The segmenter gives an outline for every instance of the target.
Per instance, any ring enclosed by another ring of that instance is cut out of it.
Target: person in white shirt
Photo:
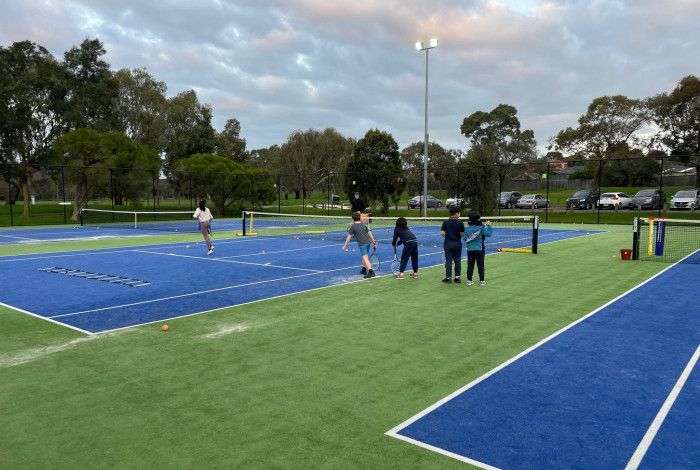
[[[208,253],[210,256],[213,252],[213,246],[210,239],[211,227],[211,222],[213,217],[210,211],[206,206],[206,200],[203,199],[199,201],[198,207],[194,213],[193,218],[199,219],[200,230],[202,234],[207,245]]]

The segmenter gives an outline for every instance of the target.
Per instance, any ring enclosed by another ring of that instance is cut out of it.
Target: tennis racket
[[[400,273],[400,262],[397,255],[396,246],[394,246],[394,256],[391,265],[391,270],[395,277]]]
[[[381,264],[378,256],[376,253],[376,247],[373,247],[373,249],[372,253],[369,258],[373,270],[376,271],[379,269],[380,265]]]

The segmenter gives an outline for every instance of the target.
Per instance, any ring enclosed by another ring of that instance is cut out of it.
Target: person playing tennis
[[[211,242],[209,234],[211,233],[211,222],[213,217],[210,211],[206,206],[206,200],[203,199],[199,201],[198,208],[194,211],[193,218],[199,219],[199,227],[207,246],[208,251],[208,255],[212,255],[214,247]]]
[[[445,270],[445,277],[441,282],[448,283],[452,283],[452,265],[454,262],[454,283],[461,283],[461,258],[462,246],[461,239],[464,234],[465,229],[464,224],[460,219],[461,212],[458,206],[452,206],[450,209],[450,218],[444,221],[441,227],[440,233],[444,238]]]
[[[393,247],[403,244],[403,248],[400,262],[399,273],[396,278],[399,279],[405,279],[404,272],[410,257],[413,271],[411,278],[418,278],[418,245],[416,237],[408,227],[407,220],[403,217],[399,217],[396,221],[392,242]]]
[[[361,216],[360,212],[353,212],[352,217],[353,222],[348,230],[348,234],[342,248],[343,252],[347,250],[347,245],[353,237],[356,239],[361,256],[362,264],[362,268],[360,273],[364,275],[364,278],[370,278],[376,276],[369,258],[369,252],[370,246],[376,247],[378,243],[375,240],[369,227],[361,222]]]
[[[491,222],[487,220],[483,223],[480,220],[480,213],[477,211],[471,211],[469,215],[469,221],[464,233],[463,238],[466,243],[467,253],[467,286],[473,285],[473,278],[474,264],[476,263],[480,280],[479,285],[484,287],[485,283],[484,263],[485,255],[485,238],[492,235],[492,230]]]

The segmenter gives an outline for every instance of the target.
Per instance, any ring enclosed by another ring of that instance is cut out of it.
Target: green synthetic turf
[[[0,465],[4,468],[113,468],[466,468],[463,463],[384,435],[386,431],[544,338],[639,283],[665,267],[662,263],[620,262],[618,249],[630,247],[630,227],[602,227],[606,233],[541,246],[539,255],[507,253],[486,257],[487,287],[441,284],[442,268],[421,269],[421,278],[398,281],[390,276],[309,292],[170,321],[168,333],[153,324],[89,338],[66,328],[0,307]]]

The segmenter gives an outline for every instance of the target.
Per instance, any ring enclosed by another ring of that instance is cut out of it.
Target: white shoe
[[[213,252],[213,248],[208,250],[208,255],[211,255]]]
[[[469,280],[467,280],[466,283],[467,286],[471,286],[473,285],[473,281]]]
[[[485,281],[479,281],[479,286],[483,287],[484,285],[485,287]]]

